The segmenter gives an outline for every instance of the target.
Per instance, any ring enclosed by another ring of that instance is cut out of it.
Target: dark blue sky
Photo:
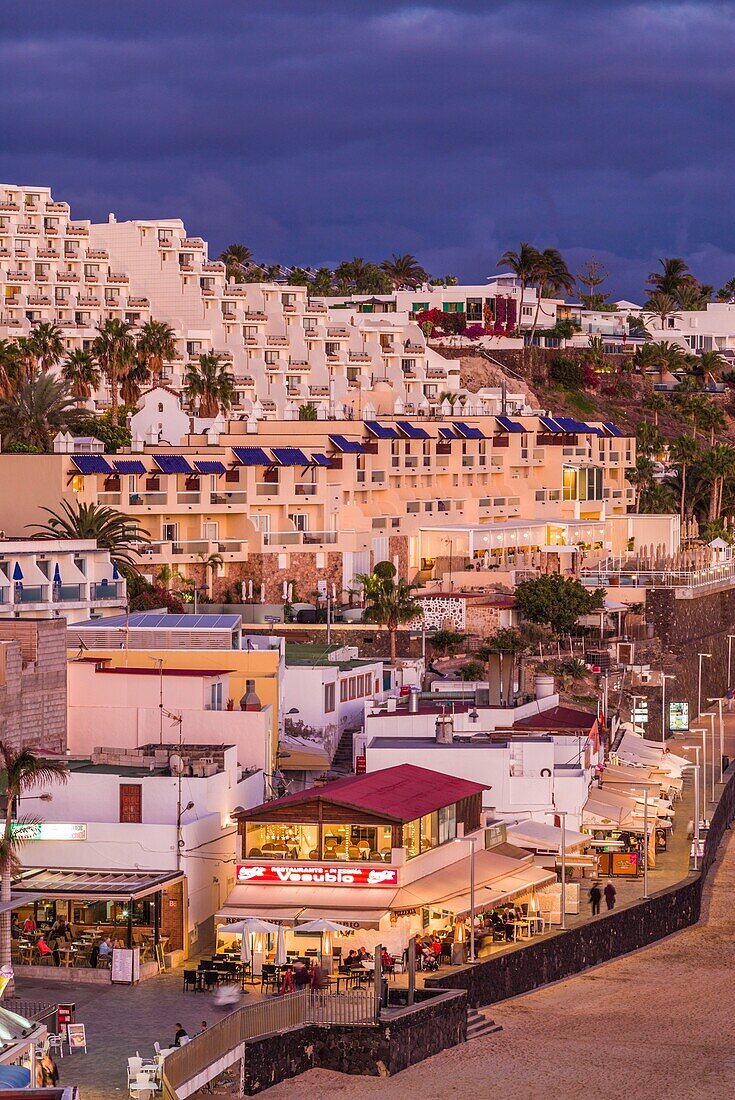
[[[610,291],[640,300],[642,279],[660,255],[685,255],[700,278],[718,285],[735,275],[735,67],[732,63],[734,2],[646,3],[563,0],[492,0],[414,4],[391,0],[195,0],[127,0],[120,4],[26,2],[3,6],[0,42],[0,180],[23,184],[50,184],[80,218],[182,216],[191,232],[208,237],[214,253],[233,240],[248,243],[259,260],[320,264],[360,255],[379,260],[392,251],[413,251],[431,271],[484,281],[503,250],[522,239],[562,249],[573,269],[593,253],[611,270]]]

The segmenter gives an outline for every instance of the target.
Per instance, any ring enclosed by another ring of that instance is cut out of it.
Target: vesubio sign
[[[351,864],[341,865],[285,863],[285,862],[270,864],[237,864],[237,883],[251,885],[263,884],[352,886],[398,886],[398,870],[394,868],[372,868]]]

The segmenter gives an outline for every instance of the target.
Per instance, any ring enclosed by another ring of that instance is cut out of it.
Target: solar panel
[[[235,629],[241,626],[242,621],[240,615],[192,614],[177,614],[153,612],[134,612],[129,615],[119,615],[78,623],[74,626],[88,626],[97,629],[107,629],[124,627],[150,629]]]
[[[458,434],[465,439],[484,439],[485,437],[481,430],[474,426],[470,426],[464,422],[456,421],[455,426]]]
[[[496,420],[505,431],[512,433],[518,433],[526,431],[521,423],[516,422],[505,416],[499,415],[501,416],[496,416]]]
[[[114,472],[105,457],[98,455],[74,455],[72,460],[80,473],[84,475],[103,474],[111,474]]]
[[[113,464],[117,472],[121,474],[146,474],[146,468],[142,460],[129,460],[113,460]]]
[[[379,439],[398,439],[399,437],[395,429],[391,426],[381,424],[376,421],[364,421],[365,426],[372,435]]]
[[[541,425],[548,431],[557,434],[562,433],[565,431],[557,421],[550,417],[541,416],[538,418]]]
[[[194,471],[186,458],[182,455],[158,455],[153,457],[160,470],[166,474],[193,473]]]
[[[265,451],[259,447],[234,447],[233,452],[238,461],[245,466],[269,466],[273,465],[272,459],[268,457]]]
[[[612,422],[604,422],[604,426],[612,436],[617,437],[622,437],[624,433]]]
[[[322,467],[331,467],[332,464],[329,458],[323,453],[312,453],[311,458],[311,464]]]
[[[226,472],[226,467],[221,461],[213,460],[203,460],[199,461],[195,460],[194,465],[197,471],[202,474],[222,474]]]
[[[564,417],[560,416],[556,418],[558,422],[562,427],[565,432],[578,433],[594,433],[595,430],[590,427],[587,423],[572,417]]]
[[[364,445],[360,441],[349,440],[342,435],[330,435],[329,439],[335,448],[342,453],[355,454],[364,453],[365,449]]]
[[[283,466],[305,466],[309,465],[309,461],[305,454],[300,448],[292,447],[272,447],[271,450],[279,464]]]
[[[429,434],[421,427],[412,424],[408,421],[397,421],[397,427],[408,439],[424,440],[430,438]]]
[[[458,438],[453,428],[445,426],[439,426],[438,429],[439,435],[442,439],[449,440]]]

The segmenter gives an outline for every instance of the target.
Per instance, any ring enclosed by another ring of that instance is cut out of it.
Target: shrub
[[[556,357],[550,366],[549,375],[551,381],[566,389],[577,390],[584,387],[584,368],[574,360],[563,356]]]

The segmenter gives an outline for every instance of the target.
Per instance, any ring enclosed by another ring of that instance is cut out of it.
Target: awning
[[[514,433],[521,433],[527,431],[522,424],[512,420],[505,416],[496,416],[496,421],[505,432]]]
[[[293,744],[287,739],[282,739],[281,744],[287,753],[278,759],[281,770],[294,771],[322,769],[328,769],[331,764],[331,758],[326,750],[313,745],[301,745]]]
[[[309,466],[309,460],[305,454],[300,448],[294,447],[272,447],[271,452],[280,466]]]
[[[561,852],[562,828],[543,822],[528,820],[507,827],[506,834],[509,842],[522,848],[537,849],[553,852]],[[589,837],[574,830],[567,828],[565,832],[565,848],[567,852],[580,848],[589,843]]]
[[[463,857],[448,865],[400,888],[394,900],[393,908],[406,909],[427,906],[451,909],[450,900],[466,892],[469,879],[469,851],[465,851]],[[521,860],[498,854],[492,850],[478,849],[475,855],[475,881],[478,889],[517,872],[527,864],[531,865],[532,857],[528,856]]]
[[[37,898],[58,898],[65,897],[92,900],[138,899],[184,878],[183,872],[173,871],[124,871],[24,868],[13,882],[13,889],[18,896]]]
[[[592,815],[603,820],[610,821],[617,825],[621,825],[623,821],[630,818],[635,808],[635,799],[619,792],[596,788],[591,788],[587,800],[582,808],[583,822],[585,815]]]
[[[328,468],[332,466],[332,463],[328,456],[323,453],[312,453],[310,457],[310,463],[313,465]]]
[[[37,893],[28,893],[11,895],[11,899],[8,901],[0,902],[0,913],[10,911],[26,905],[32,904],[36,901],[41,900],[45,895]]]
[[[515,874],[506,876],[496,882],[484,886],[476,887],[475,893],[474,906],[476,912],[503,904],[508,904],[536,889],[557,883],[556,873],[537,866],[530,866]],[[451,899],[441,905],[460,917],[468,913],[473,902],[468,892]]]
[[[396,422],[399,430],[409,439],[426,440],[431,438],[424,428],[413,424],[409,421],[402,420]]]
[[[461,421],[455,421],[455,428],[458,435],[467,440],[480,440],[485,438],[484,434],[478,427],[469,425]],[[525,430],[519,425],[520,431]]]
[[[217,917],[240,920],[247,916],[283,920],[329,918],[360,923],[367,922],[377,923],[393,906],[393,899],[396,893],[395,887],[348,887],[267,885],[257,886],[238,884],[232,890]]]

